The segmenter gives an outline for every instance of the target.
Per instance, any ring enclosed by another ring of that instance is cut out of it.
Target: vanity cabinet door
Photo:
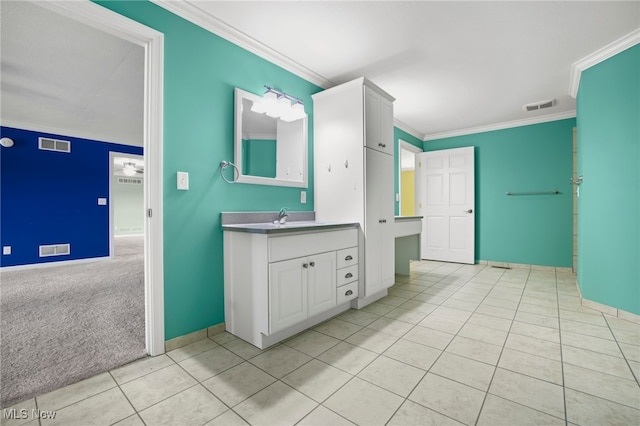
[[[271,334],[303,321],[307,319],[308,313],[307,301],[308,299],[307,289],[309,262],[308,258],[298,258],[269,264],[269,332]]]
[[[309,257],[308,279],[308,314],[311,316],[328,310],[336,306],[336,251],[332,252],[315,255]]]

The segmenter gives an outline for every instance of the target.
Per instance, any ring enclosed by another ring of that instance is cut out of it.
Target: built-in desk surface
[[[394,225],[395,245],[395,273],[402,275],[410,275],[410,260],[421,260],[421,246],[422,216],[396,216]]]

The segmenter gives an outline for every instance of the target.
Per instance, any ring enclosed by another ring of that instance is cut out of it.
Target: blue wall
[[[430,141],[424,142],[424,150],[429,151],[470,146],[475,146],[476,234],[476,260],[480,260],[561,267],[572,267],[573,212],[572,189],[568,181],[572,174],[572,151],[574,118],[545,123]],[[505,196],[506,192],[550,191],[554,189],[561,191],[560,195]]]
[[[0,127],[1,136],[13,139],[15,144],[12,148],[0,148],[0,203],[1,207],[0,226],[1,246],[11,246],[13,254],[0,256],[1,266],[11,266],[109,256],[109,206],[98,206],[97,198],[109,198],[110,164],[109,151],[143,155],[141,148],[5,127]],[[71,141],[71,153],[63,153],[38,149],[38,137],[47,137]],[[39,245],[71,243],[70,255],[46,257],[39,257]]]
[[[577,101],[578,173],[584,176],[578,203],[578,281],[584,298],[640,315],[640,77],[640,44],[582,72]]]

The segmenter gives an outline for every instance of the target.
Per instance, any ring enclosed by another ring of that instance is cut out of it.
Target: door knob
[[[473,213],[473,210],[471,209],[469,209],[464,212],[468,213]]]

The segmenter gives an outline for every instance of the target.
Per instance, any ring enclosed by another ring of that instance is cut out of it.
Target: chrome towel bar
[[[527,195],[557,195],[561,192],[556,189],[555,189],[551,191],[531,192],[506,192],[507,197],[508,196]]]

